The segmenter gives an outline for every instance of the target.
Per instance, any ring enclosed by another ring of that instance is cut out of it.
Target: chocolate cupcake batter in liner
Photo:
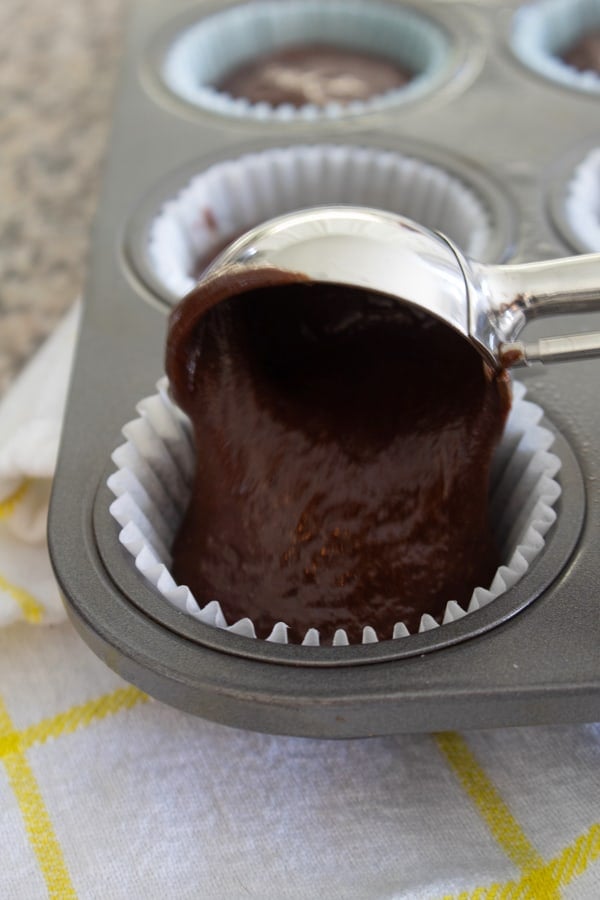
[[[600,94],[600,0],[540,0],[517,10],[514,17],[511,38],[512,49],[521,62],[544,77],[582,91]]]
[[[375,148],[331,145],[298,146],[270,149],[216,164],[192,179],[178,195],[164,205],[150,226],[147,250],[148,262],[157,281],[174,300],[181,298],[193,288],[200,274],[222,248],[248,229],[275,216],[311,206],[349,204],[383,209],[406,216],[433,230],[443,231],[469,256],[476,259],[485,258],[491,237],[490,213],[481,199],[456,176],[426,161]]]
[[[564,213],[568,226],[582,248],[588,252],[600,252],[600,146],[589,152],[575,170],[567,188]]]
[[[158,394],[139,403],[139,418],[124,427],[126,442],[113,453],[117,470],[107,482],[116,497],[110,511],[121,527],[120,538],[140,571],[170,603],[210,625],[277,642],[338,645],[396,638],[437,627],[480,609],[517,582],[543,548],[560,489],[555,477],[561,462],[549,451],[554,436],[539,424],[542,409],[524,399],[523,385],[515,382],[512,406],[488,476],[487,460],[501,433],[508,405],[506,376],[484,376],[483,364],[462,338],[434,320],[364,291],[297,284],[225,300],[197,318],[195,306],[184,306],[173,316],[166,367],[174,381],[158,384]],[[201,559],[202,598],[176,582],[171,571]],[[178,355],[183,334],[193,334],[194,359]],[[171,393],[190,410],[185,396],[193,398],[195,427],[171,398]],[[185,312],[194,310],[194,331],[186,332]],[[489,483],[489,514],[484,500]]]
[[[189,103],[224,115],[262,120],[328,119],[380,109],[423,95],[442,79],[450,53],[450,41],[444,29],[412,8],[352,0],[312,0],[280,2],[267,1],[235,6],[202,19],[179,35],[167,52],[161,73],[169,89]]]

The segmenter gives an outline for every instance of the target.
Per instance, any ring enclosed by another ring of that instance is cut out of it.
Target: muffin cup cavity
[[[289,0],[285,2],[266,1],[237,5],[201,19],[178,35],[172,43],[163,59],[162,78],[172,92],[192,105],[224,115],[262,121],[276,121],[329,119],[383,109],[400,102],[419,97],[438,84],[445,71],[451,48],[449,37],[441,26],[413,9],[362,0]],[[273,106],[266,102],[253,103],[243,98],[234,98],[216,87],[224,77],[245,63],[286,47],[314,44],[329,45],[339,48],[347,48],[389,60],[411,73],[412,77],[405,85],[364,100],[352,101],[343,105],[335,101],[319,106],[309,103],[298,108],[288,103]]]
[[[600,147],[596,147],[588,153],[575,169],[567,186],[561,218],[565,224],[576,245],[584,251],[589,252],[600,252]]]
[[[229,623],[216,599],[202,607],[187,587],[176,584],[169,570],[171,562],[170,547],[186,507],[193,475],[194,453],[190,420],[171,402],[167,380],[163,378],[157,385],[157,394],[141,401],[138,407],[139,417],[124,427],[125,442],[112,455],[117,470],[108,479],[108,486],[116,498],[109,509],[119,526],[119,539],[142,576],[155,587],[167,603],[209,625],[255,639],[254,625],[249,618]],[[493,460],[490,489],[490,507],[495,536],[503,562],[490,584],[475,588],[466,610],[449,597],[441,625],[455,621],[486,606],[517,583],[544,548],[544,537],[556,519],[555,505],[561,490],[555,477],[560,467],[560,459],[550,451],[554,438],[552,432],[540,425],[542,409],[525,399],[525,388],[516,381],[513,388],[513,404],[502,439]],[[287,625],[283,622],[276,622],[267,641],[287,644]],[[308,624],[302,644],[317,647],[320,643],[319,631]],[[373,643],[383,638],[365,621],[361,643]],[[432,615],[421,616],[419,632],[441,627]],[[393,639],[409,638],[409,630],[399,620],[393,627]],[[343,646],[349,643],[346,633],[341,627],[334,635],[333,646]]]
[[[600,93],[600,74],[591,70],[581,71],[563,60],[562,56],[582,38],[593,32],[600,32],[600,0],[540,0],[518,10],[514,17],[511,38],[512,49],[519,60],[529,68],[546,78],[587,93]]]
[[[270,149],[215,164],[194,178],[173,198],[165,203],[150,224],[144,259],[154,281],[171,301],[179,299],[193,288],[202,270],[223,247],[246,230],[280,214],[311,206],[348,204],[374,207],[404,215],[431,229],[443,232],[469,256],[480,259],[485,255],[493,235],[492,215],[485,201],[457,176],[436,165],[417,158],[375,148],[331,145],[300,146]]]

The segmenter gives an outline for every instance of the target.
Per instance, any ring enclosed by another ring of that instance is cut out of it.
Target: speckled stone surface
[[[4,392],[20,368],[78,294],[83,286],[90,226],[95,209],[103,159],[106,147],[125,17],[130,0],[103,0],[95,5],[82,0],[0,0],[0,395]]]

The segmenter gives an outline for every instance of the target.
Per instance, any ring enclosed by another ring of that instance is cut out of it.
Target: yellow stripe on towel
[[[17,604],[21,610],[26,621],[35,624],[40,622],[43,618],[44,610],[42,606],[31,593],[20,587],[10,582],[0,573],[0,592],[4,592],[10,596]]]
[[[31,593],[11,582],[0,572],[0,592],[5,592],[15,601],[21,610],[26,621],[33,623],[38,623],[42,620],[44,612],[43,607]],[[0,502],[0,521],[8,519],[14,512],[19,503],[23,500],[32,483],[30,479],[25,479],[11,495]]]
[[[503,799],[474,756],[463,738],[455,733],[442,733],[434,736],[438,746],[487,825],[493,836],[511,861],[525,874],[544,867],[544,860],[530,842]]]
[[[80,728],[124,710],[131,709],[139,703],[147,702],[150,698],[138,689],[132,686],[119,688],[110,693],[76,706],[27,728],[21,732],[20,737],[23,747],[28,748],[35,744],[40,744],[50,739],[73,733]]]
[[[26,751],[34,745],[42,744],[49,740],[68,735],[95,722],[149,700],[148,696],[133,686],[128,686],[90,700],[25,728],[20,732],[16,730],[1,699],[0,704],[0,762],[4,763],[10,784],[16,796],[28,836],[38,860],[51,900],[76,900],[76,894],[57,838],[35,777],[26,757]]]
[[[45,880],[49,897],[53,900],[75,900],[76,896],[60,845],[44,803],[39,787],[19,739],[19,734],[15,730],[4,704],[0,698],[0,743],[4,744],[3,760],[10,784],[15,794],[23,819],[25,827]]]
[[[31,481],[30,479],[25,479],[11,495],[0,502],[0,521],[9,518],[13,513],[15,509],[24,497],[30,487]]]
[[[591,864],[600,859],[600,822],[591,826],[588,831],[578,837],[554,858],[540,868],[523,875],[520,880],[512,880],[503,884],[496,883],[462,892],[457,895],[446,895],[442,900],[559,900],[563,897],[562,890],[585,872]]]
[[[590,827],[587,832],[580,836],[554,859],[549,862],[546,868],[554,882],[559,886],[566,886],[586,871],[590,864],[600,859],[600,823],[596,823]]]

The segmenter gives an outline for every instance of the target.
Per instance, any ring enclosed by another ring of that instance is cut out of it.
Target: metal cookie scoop
[[[360,287],[385,294],[425,310],[459,331],[496,368],[528,363],[578,359],[600,355],[600,332],[545,338],[526,344],[515,340],[533,317],[600,310],[600,253],[534,263],[510,265],[484,265],[466,258],[447,238],[398,215],[374,209],[343,206],[313,208],[284,215],[248,231],[217,258],[206,274],[214,274],[229,266],[274,269],[297,274],[303,279]]]

